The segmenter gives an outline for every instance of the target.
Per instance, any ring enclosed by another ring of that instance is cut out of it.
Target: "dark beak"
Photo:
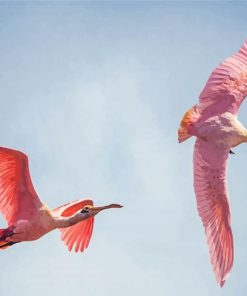
[[[102,211],[103,210],[114,208],[120,208],[124,207],[118,204],[110,204],[110,205],[99,207],[92,207],[92,210],[98,212]]]

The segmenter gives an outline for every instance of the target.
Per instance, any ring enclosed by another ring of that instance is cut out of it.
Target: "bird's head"
[[[91,217],[95,216],[97,214],[103,210],[114,208],[121,208],[122,206],[118,204],[110,204],[110,205],[99,207],[95,207],[91,205],[87,205],[82,208],[80,212],[80,213],[85,214],[88,218]]]

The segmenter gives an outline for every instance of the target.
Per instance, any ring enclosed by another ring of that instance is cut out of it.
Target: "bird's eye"
[[[85,206],[81,211],[81,213],[89,213],[90,207],[89,206]]]
[[[84,208],[84,209],[81,210],[81,213],[88,213],[88,210]]]

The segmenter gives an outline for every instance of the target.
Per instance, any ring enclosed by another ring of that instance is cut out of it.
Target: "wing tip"
[[[230,274],[230,272],[229,272],[222,278],[224,279],[220,279],[218,282],[221,288],[223,287],[226,281]]]
[[[217,274],[217,273],[215,270],[216,276],[216,280],[218,284],[219,284],[221,288],[223,287],[230,274],[230,272],[232,265],[230,265],[228,270],[230,270],[224,274]]]
[[[24,159],[28,159],[27,153],[26,155],[24,152],[23,152],[19,150],[14,149],[0,146],[0,152],[5,153],[9,155],[11,155],[15,157],[18,156],[18,157],[22,157]]]
[[[219,283],[221,288],[224,286],[225,282],[225,280],[221,280],[223,281],[219,281],[221,282]]]

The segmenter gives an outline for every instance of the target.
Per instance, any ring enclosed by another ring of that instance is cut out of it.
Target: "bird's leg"
[[[19,242],[7,242],[7,243],[0,245],[0,249],[4,249],[17,243]]]
[[[14,230],[14,226],[11,226],[5,229],[0,232],[1,233],[0,240],[0,241],[4,241],[15,233],[12,231]]]
[[[13,226],[11,226],[5,229],[0,230],[0,249],[5,249],[10,246],[11,246],[16,243],[18,242],[15,242],[9,241],[10,237],[14,234],[14,229],[15,227]]]
[[[230,149],[229,154],[231,154],[235,155],[235,153],[231,150]]]

